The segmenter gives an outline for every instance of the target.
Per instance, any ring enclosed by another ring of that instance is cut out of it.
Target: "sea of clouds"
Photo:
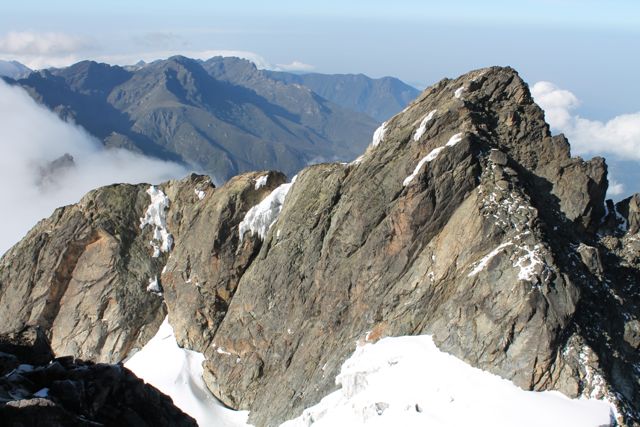
[[[2,206],[0,210],[0,255],[23,237],[36,222],[52,213],[54,209],[60,206],[77,202],[86,192],[97,187],[119,182],[134,183],[146,182],[157,183],[170,179],[184,176],[188,171],[183,165],[151,158],[120,149],[108,149],[78,126],[62,121],[58,116],[34,101],[23,89],[11,86],[0,80],[0,179]],[[60,167],[52,167],[52,162],[66,155],[73,156],[73,164],[59,160]]]

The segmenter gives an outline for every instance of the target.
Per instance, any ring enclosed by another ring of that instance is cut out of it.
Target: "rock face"
[[[204,379],[212,392],[231,407],[251,410],[250,423],[270,426],[293,417],[335,388],[334,377],[355,344],[395,335],[431,334],[439,347],[473,365],[509,379],[527,390],[557,389],[570,396],[600,397],[615,403],[621,424],[636,425],[640,422],[639,321],[640,239],[638,232],[638,195],[605,209],[606,165],[601,157],[587,161],[571,157],[568,142],[562,135],[552,136],[541,109],[533,102],[527,86],[513,69],[496,67],[475,71],[453,80],[444,80],[424,92],[410,107],[381,126],[364,155],[350,164],[322,164],[303,169],[293,184],[283,184],[285,177],[275,172],[247,173],[216,189],[205,178],[196,176],[159,186],[170,201],[165,228],[173,235],[173,251],[150,261],[148,252],[131,287],[147,299],[144,281],[161,270],[158,283],[179,344],[206,354]],[[49,270],[59,264],[34,262],[38,241],[69,241],[58,212],[37,227],[2,260],[0,275],[2,313],[15,313],[5,329],[9,331],[36,322],[55,336],[55,329],[19,307],[18,298],[34,299],[59,279]],[[119,253],[146,248],[137,219],[144,215],[145,187],[131,187],[129,215],[121,215],[119,227],[130,230],[130,244],[116,245]],[[116,318],[127,319],[161,313],[163,309],[139,304],[118,306]],[[37,286],[26,287],[13,271],[39,271]],[[131,331],[119,357],[145,340]],[[118,281],[133,273],[118,269]],[[67,253],[83,252],[61,243]],[[157,315],[147,328],[157,327]],[[118,194],[128,187],[111,187]],[[65,210],[87,212],[76,206]]]
[[[73,355],[79,358],[101,362],[118,362],[133,348],[142,346],[153,336],[166,314],[160,297],[147,291],[146,286],[152,278],[160,275],[166,256],[152,258],[150,227],[140,229],[140,220],[150,202],[149,195],[144,192],[149,186],[118,185],[103,188],[89,193],[76,205],[57,209],[50,218],[42,221],[18,244],[6,253],[0,262],[0,334],[20,331],[26,325],[38,325],[46,332],[57,355]]]
[[[39,328],[29,327],[17,333],[0,336],[0,416],[4,426],[86,426],[107,425],[156,426],[196,426],[195,421],[175,407],[170,399],[140,380],[120,365],[93,364],[68,357],[55,359],[46,339]]]

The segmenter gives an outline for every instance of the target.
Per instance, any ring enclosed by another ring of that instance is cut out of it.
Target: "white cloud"
[[[292,63],[288,64],[277,64],[277,68],[280,70],[285,71],[310,71],[316,68],[312,65],[308,64],[298,61],[293,61]]]
[[[10,60],[16,60],[33,69],[38,69],[48,67],[60,67],[69,65],[82,59],[81,55],[95,48],[95,46],[89,39],[69,34],[53,32],[27,32],[10,32],[0,38],[0,58]]]
[[[10,32],[5,36],[0,39],[0,52],[14,54],[44,55],[59,54],[66,54],[79,51],[91,45],[82,38],[62,33],[56,33],[50,32],[46,33],[28,32]]]
[[[545,111],[545,116],[552,130],[564,133],[570,141],[573,152],[577,154],[610,154],[625,159],[640,160],[640,112],[620,115],[606,122],[582,118],[572,112],[580,104],[578,99],[571,91],[564,90],[549,82],[538,82],[533,86],[531,91],[535,100]]]
[[[607,197],[610,197],[608,198],[619,196],[625,193],[625,189],[624,184],[619,182],[612,178],[609,179],[609,184],[607,192]]]
[[[76,202],[88,191],[96,187],[116,182],[146,182],[157,183],[171,178],[183,176],[187,171],[181,166],[174,163],[162,161],[135,154],[125,150],[105,150],[103,146],[80,128],[64,122],[46,108],[35,103],[24,90],[9,86],[0,81],[0,180],[2,203],[2,219],[0,223],[0,254],[14,244],[41,218],[49,216],[56,207]],[[66,154],[73,155],[75,166],[55,170],[48,174],[43,172],[52,161]]]
[[[273,64],[261,55],[254,52],[241,50],[198,50],[188,49],[189,41],[179,35],[169,32],[153,32],[134,37],[131,41],[135,44],[141,46],[143,50],[139,52],[107,53],[101,52],[98,46],[90,38],[56,32],[27,32],[9,32],[0,38],[0,59],[7,60],[16,60],[34,70],[52,67],[65,67],[86,59],[117,65],[132,65],[141,60],[149,62],[178,55],[204,60],[217,56],[243,58],[251,61],[260,69],[283,71],[311,71],[314,66],[295,60],[288,64]],[[161,46],[162,50],[155,49]]]

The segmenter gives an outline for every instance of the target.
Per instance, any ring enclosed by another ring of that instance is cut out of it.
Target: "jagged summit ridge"
[[[252,410],[250,422],[270,426],[293,417],[335,388],[334,378],[356,341],[376,340],[385,336],[430,334],[437,346],[475,366],[509,379],[525,389],[557,389],[572,397],[589,396],[608,399],[617,405],[621,421],[631,426],[638,422],[638,318],[640,255],[637,196],[612,207],[605,218],[606,166],[603,159],[572,158],[566,138],[551,135],[542,110],[533,102],[527,86],[511,68],[491,67],[433,85],[403,112],[387,121],[360,160],[349,164],[321,164],[304,169],[290,186],[280,210],[264,233],[239,233],[248,212],[287,181],[282,174],[270,172],[264,186],[255,185],[265,171],[239,175],[220,188],[213,188],[204,177],[193,176],[158,186],[170,201],[165,224],[175,241],[171,252],[154,259],[148,243],[151,229],[141,230],[138,223],[149,203],[146,186],[100,189],[107,199],[138,197],[129,214],[109,217],[124,224],[137,247],[121,238],[120,249],[140,247],[138,258],[145,271],[124,288],[161,300],[145,291],[149,274],[158,274],[169,318],[179,344],[205,354],[204,379],[211,391],[230,407]],[[37,227],[0,262],[0,303],[4,305],[25,294],[34,299],[38,296],[20,284],[9,265],[36,245],[68,227],[59,213]],[[110,312],[114,319],[144,312],[157,323],[164,310],[140,305]],[[83,214],[83,221],[116,239],[114,231],[100,223],[101,209]],[[20,267],[26,283],[36,265],[25,262]],[[76,242],[73,235],[57,242],[62,252]],[[68,275],[74,278],[84,264],[77,261]],[[102,323],[87,322],[88,334]],[[629,224],[622,231],[619,216]],[[131,346],[121,348],[121,358]]]

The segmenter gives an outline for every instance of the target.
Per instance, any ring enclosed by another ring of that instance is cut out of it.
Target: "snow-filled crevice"
[[[418,175],[424,164],[435,160],[438,156],[444,149],[448,147],[452,147],[462,140],[463,133],[454,134],[444,146],[435,148],[420,160],[412,173],[403,180],[403,186],[408,186],[414,179]]]
[[[468,278],[473,276],[484,270],[491,260],[500,253],[507,247],[513,245],[513,242],[510,241],[503,243],[493,250],[479,261],[475,265],[472,271],[468,274]]]
[[[299,418],[283,423],[283,427],[334,426],[488,426],[498,427],[515,426],[528,427],[549,426],[582,427],[609,425],[613,409],[608,402],[594,399],[571,399],[558,392],[550,391],[542,392],[524,391],[509,381],[474,367],[438,349],[430,336],[403,336],[383,339],[374,344],[366,344],[357,348],[355,352],[343,365],[335,381],[341,388],[325,397],[316,405],[305,410]]]
[[[282,209],[286,197],[291,187],[295,181],[295,176],[290,183],[286,183],[281,185],[272,191],[268,196],[255,206],[254,206],[246,213],[244,218],[238,226],[240,242],[242,241],[246,232],[250,231],[252,235],[257,234],[261,240],[264,240],[270,227],[275,223]]]
[[[161,296],[163,291],[161,286],[159,283],[157,276],[152,277],[154,278],[149,279],[149,281],[148,285],[146,289],[147,291]]]
[[[153,229],[152,239],[150,243],[154,251],[152,256],[156,258],[160,256],[161,252],[165,253],[170,251],[173,243],[173,238],[166,228],[166,211],[169,207],[169,198],[159,189],[154,186],[150,186],[146,192],[151,197],[151,202],[146,211],[144,217],[140,219],[140,228],[143,229],[147,225],[151,225]]]

